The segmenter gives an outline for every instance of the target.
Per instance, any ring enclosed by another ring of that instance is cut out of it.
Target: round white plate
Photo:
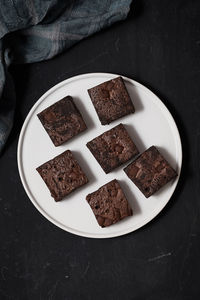
[[[30,111],[23,125],[19,139],[18,148],[18,166],[21,180],[28,196],[37,209],[50,221],[59,227],[69,232],[82,236],[97,238],[106,238],[119,236],[134,231],[147,223],[151,220],[162,210],[169,200],[172,195],[179,180],[179,176],[173,181],[169,183],[154,195],[147,199],[130,180],[123,171],[123,166],[106,175],[88,149],[85,144],[98,135],[120,123],[124,124],[130,135],[137,146],[140,152],[142,152],[152,145],[157,146],[160,151],[180,175],[182,160],[182,148],[179,133],[175,123],[170,113],[162,102],[148,89],[134,80],[124,77],[125,83],[132,100],[135,107],[135,113],[124,117],[105,126],[101,125],[87,92],[87,89],[118,76],[117,74],[97,73],[91,73],[73,77],[58,84],[45,93],[35,104]],[[37,167],[61,153],[67,149],[71,150],[88,177],[90,182],[71,194],[62,201],[56,203],[50,195],[49,191],[42,179],[36,170]],[[63,145],[58,147],[54,146],[40,122],[36,114],[67,95],[71,95],[80,111],[87,125],[88,129]],[[91,209],[85,199],[87,194],[93,191],[115,178],[119,181],[129,202],[133,209],[133,216],[126,218],[118,223],[106,228],[101,228],[98,224]]]

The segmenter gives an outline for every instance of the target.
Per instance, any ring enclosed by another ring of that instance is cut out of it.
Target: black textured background
[[[133,0],[131,12],[126,20],[81,42],[65,53],[47,62],[12,67],[11,72],[15,79],[17,98],[17,109],[15,123],[9,142],[0,160],[0,299],[14,299],[85,300],[102,299],[171,300],[200,299],[200,195],[200,42],[200,1]],[[19,178],[16,159],[17,142],[21,126],[29,110],[41,95],[54,85],[65,79],[78,74],[103,71],[122,74],[143,83],[158,95],[169,108],[177,123],[181,134],[184,155],[182,176],[176,192],[163,212],[145,227],[131,234],[118,238],[103,240],[87,239],[64,232],[46,220],[34,207],[26,195]]]

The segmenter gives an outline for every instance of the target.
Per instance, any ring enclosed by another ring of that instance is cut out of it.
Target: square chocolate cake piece
[[[156,192],[167,183],[172,179],[177,176],[176,172],[169,164],[160,153],[155,146],[152,146],[144,152],[134,161],[127,166],[124,170],[127,175],[135,184],[141,191],[145,195],[146,199]]]
[[[91,99],[96,111],[102,125],[108,124],[115,120],[134,112],[135,110],[129,95],[122,77],[118,77],[98,85],[88,90],[89,95]]]
[[[49,189],[52,197],[54,198],[56,202],[62,200],[66,196],[75,190],[88,182],[88,180],[75,158],[73,156],[70,150],[68,150],[52,159],[40,166],[35,170],[37,170]]]
[[[126,130],[122,124],[120,124],[115,127],[105,132],[99,136],[87,143],[87,146],[102,168],[106,174],[113,170],[137,155],[139,153],[137,148]]]
[[[117,180],[115,179],[101,187],[96,191],[88,195],[87,195],[86,199],[90,206],[97,220],[98,224],[102,227],[106,227],[118,222],[128,216],[132,216],[132,210]]]
[[[38,114],[38,117],[48,134],[55,146],[58,146],[62,144],[78,134],[83,131],[87,128],[85,123],[71,96],[66,96],[68,97],[63,98],[47,108]]]

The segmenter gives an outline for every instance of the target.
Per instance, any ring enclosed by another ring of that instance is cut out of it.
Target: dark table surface
[[[49,61],[27,65],[12,66],[11,72],[15,80],[17,99],[17,106],[15,122],[9,141],[0,160],[0,299],[48,299],[52,300],[135,299],[161,300],[176,299],[200,299],[200,261],[199,257],[200,249],[200,103],[200,1],[167,1],[153,0],[149,1],[135,0],[127,19],[81,42],[65,53]],[[16,158],[17,141],[21,127],[26,116],[32,106],[44,92],[59,82],[72,76],[88,72],[110,72],[124,75],[143,83],[158,95],[170,110],[176,121],[181,135],[183,146],[183,167],[181,179],[172,198],[166,207],[156,218],[143,228],[128,235],[112,239],[98,240],[79,237],[63,231],[46,220],[34,207],[23,189],[18,173]]]

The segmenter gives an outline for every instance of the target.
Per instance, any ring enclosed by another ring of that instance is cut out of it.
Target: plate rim
[[[130,78],[118,74],[99,72],[91,73],[86,73],[77,75],[64,80],[58,83],[46,91],[34,104],[31,108],[26,117],[22,126],[19,137],[17,148],[17,161],[18,169],[21,181],[27,195],[37,210],[49,221],[58,227],[66,231],[79,236],[90,238],[111,238],[121,236],[135,231],[144,226],[155,218],[164,208],[167,204],[171,198],[176,188],[179,181],[180,176],[182,167],[182,146],[180,134],[178,128],[174,119],[172,115],[166,106],[158,96],[148,88],[142,84]],[[37,107],[47,96],[61,87],[67,83],[84,78],[91,77],[107,77],[109,81],[110,77],[120,76],[126,81],[140,88],[148,94],[149,94],[155,103],[165,114],[175,137],[176,146],[176,150],[178,150],[178,158],[177,163],[179,167],[179,172],[168,200],[164,202],[158,208],[156,205],[155,209],[151,210],[149,214],[139,222],[134,225],[134,228],[130,227],[123,230],[112,233],[101,233],[103,234],[88,233],[66,226],[47,214],[40,206],[34,198],[31,193],[26,183],[26,179],[23,173],[23,167],[21,155],[22,155],[22,148],[24,135],[28,124],[34,112]]]

